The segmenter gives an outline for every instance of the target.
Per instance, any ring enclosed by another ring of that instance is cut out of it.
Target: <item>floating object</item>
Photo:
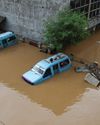
[[[83,72],[86,73],[84,72],[88,73],[89,71],[85,66],[82,66],[75,68],[75,71],[78,73]]]
[[[86,81],[91,84],[95,86],[99,86],[98,85],[100,82],[93,73],[87,73],[84,79]]]

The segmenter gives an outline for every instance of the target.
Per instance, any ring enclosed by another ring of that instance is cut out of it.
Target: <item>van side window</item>
[[[10,42],[13,40],[17,39],[16,38],[15,36],[12,36],[8,38],[7,41]]]
[[[3,44],[7,43],[7,41],[8,40],[4,39],[2,41]]]
[[[53,70],[58,70],[59,68],[58,69],[58,64],[57,64],[53,66]]]
[[[52,73],[51,74],[51,70],[52,69],[48,68],[45,73],[43,77],[44,78],[45,78],[51,75]]]
[[[61,62],[60,63],[60,67],[62,68],[69,64],[71,62],[67,59]]]

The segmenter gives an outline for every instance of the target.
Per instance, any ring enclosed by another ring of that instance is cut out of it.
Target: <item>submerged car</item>
[[[69,70],[71,68],[72,64],[70,58],[66,55],[62,53],[59,53],[46,59],[44,59],[36,64],[37,65],[33,66],[33,68],[25,73],[24,73],[22,77],[23,77],[23,79],[29,83],[35,85],[33,84],[38,84],[44,81],[45,80],[46,80],[52,77],[57,73]]]
[[[1,34],[0,35],[0,48],[5,48],[9,46],[15,45],[16,43],[16,35],[12,32],[6,32]]]

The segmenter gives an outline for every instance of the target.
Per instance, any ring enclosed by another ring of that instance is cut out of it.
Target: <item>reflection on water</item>
[[[82,95],[84,96],[82,96],[80,101],[75,103],[74,105],[70,106],[69,111],[68,111],[64,113],[55,120],[51,121],[50,124],[47,125],[66,125],[66,122],[69,125],[100,125],[100,109],[99,111],[100,103],[100,90],[93,89],[89,89]]]
[[[0,125],[5,125],[5,123],[1,121],[0,120]]]
[[[27,97],[19,93],[18,92],[7,87],[2,84],[0,84],[0,121],[1,119],[0,125],[23,125],[21,124],[26,125],[38,125],[40,123],[42,124],[45,123],[47,122],[45,121],[54,120],[55,116],[51,111],[45,108],[42,108],[41,105],[39,105],[30,101]]]
[[[4,85],[5,84],[0,83],[0,119],[2,124],[0,124],[1,125],[23,125],[21,124],[28,125],[62,125],[60,124],[66,125],[66,123],[69,125],[78,125],[76,124],[83,125],[90,125],[88,124],[95,125],[99,125],[100,123],[100,117],[99,119],[100,112],[99,108],[100,104],[100,90],[92,89],[86,89],[86,90],[79,100],[74,105],[70,106],[68,111],[57,117],[53,112],[46,108],[41,107],[41,105],[37,104],[29,99],[28,97],[22,94],[21,94],[17,91],[11,89]]]
[[[66,125],[66,123],[69,123],[69,125],[73,125],[75,122],[75,120],[81,124],[82,125],[88,125],[87,123],[90,123],[95,116],[93,114],[93,118],[91,115],[88,120],[86,113],[91,112],[92,107],[93,109],[93,113],[97,112],[99,117],[100,113],[97,108],[98,107],[99,109],[99,104],[100,104],[99,100],[96,102],[94,98],[99,98],[100,94],[99,93],[100,91],[93,88],[94,87],[90,85],[86,83],[85,83],[83,79],[85,74],[79,74],[75,73],[73,68],[67,72],[55,75],[53,78],[46,81],[42,84],[36,86],[32,86],[28,84],[21,78],[22,74],[28,70],[38,61],[44,58],[46,58],[49,56],[46,54],[42,53],[36,48],[32,46],[25,43],[20,44],[0,51],[0,80],[3,84],[0,85],[0,120],[5,121],[4,124],[9,123],[6,125],[19,125],[22,123],[25,125],[30,125],[34,123],[34,125],[49,125],[49,123],[53,125],[57,125],[61,124]],[[82,58],[87,59],[90,61],[95,57],[98,55],[95,46],[95,42],[100,40],[100,32],[95,33],[92,37],[80,44],[75,47],[71,47],[66,50],[66,52],[74,53],[77,56]],[[99,125],[98,122],[99,118],[97,116],[96,121],[97,119],[97,124],[95,125]],[[75,113],[77,114],[75,118]],[[14,119],[16,116],[16,120]],[[81,119],[80,121],[77,119]],[[92,124],[90,125],[94,125],[96,124]],[[90,89],[87,88],[92,88]],[[15,121],[17,120],[18,122]],[[86,120],[86,124],[85,123]]]

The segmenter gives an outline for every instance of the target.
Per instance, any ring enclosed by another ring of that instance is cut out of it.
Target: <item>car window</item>
[[[7,39],[3,39],[2,42],[3,44],[7,43]]]
[[[31,69],[34,70],[37,72],[42,75],[44,72],[44,71],[40,66],[36,65]]]
[[[53,70],[58,70],[58,64],[57,64],[53,66]]]
[[[60,63],[60,67],[62,68],[69,64],[70,63],[69,59],[67,59],[61,62]]]
[[[48,68],[45,73],[43,77],[44,78],[45,78],[51,75],[52,73],[51,74],[51,70],[52,69]]]
[[[8,40],[7,38],[8,42],[12,42],[11,41],[16,39],[16,37],[14,36],[9,37]]]

